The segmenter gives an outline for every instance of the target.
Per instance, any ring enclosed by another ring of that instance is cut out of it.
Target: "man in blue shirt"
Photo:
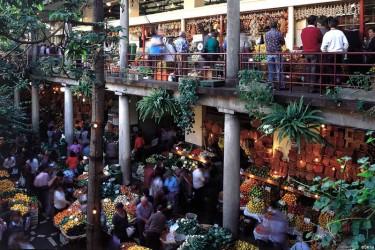
[[[175,213],[177,212],[178,198],[179,188],[179,184],[177,179],[173,174],[172,172],[168,171],[165,175],[166,177],[164,182],[164,186],[167,187],[169,192],[167,197],[168,201],[168,203],[172,204],[174,214]]]
[[[270,24],[271,30],[266,33],[265,36],[266,48],[268,53],[267,58],[269,78],[270,82],[274,83],[274,77],[275,69],[276,67],[277,79],[279,86],[279,90],[287,90],[284,82],[283,69],[283,57],[278,53],[282,53],[282,47],[285,43],[284,37],[281,32],[277,30],[278,23],[273,19]]]
[[[178,68],[178,77],[187,75],[186,74],[186,70],[187,58],[187,54],[189,50],[189,45],[186,39],[186,32],[182,31],[181,31],[178,38],[174,41],[174,43],[176,50],[177,54],[176,57]]]

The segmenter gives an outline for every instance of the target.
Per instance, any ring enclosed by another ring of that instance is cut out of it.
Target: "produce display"
[[[146,163],[153,164],[155,164],[157,161],[156,157],[154,156],[156,155],[153,155],[151,156],[146,159]]]
[[[121,248],[121,250],[127,250],[131,247],[138,245],[137,244],[133,242],[124,242],[126,243],[122,243]]]
[[[0,170],[0,178],[9,178],[10,177],[9,173],[5,170]]]
[[[288,206],[288,213],[290,213],[296,215],[302,215],[300,216],[304,215],[304,213],[305,207],[301,204],[297,203],[299,204],[295,204]]]
[[[78,198],[83,195],[87,193],[87,187],[82,187],[80,188],[75,190],[73,194],[73,197]]]
[[[311,232],[313,229],[313,224],[309,222],[305,222],[304,217],[301,215],[297,216],[296,215],[295,225],[298,231],[303,233],[304,232]]]
[[[250,191],[250,189],[252,185],[250,181],[245,181],[241,184],[240,188],[240,192],[243,194],[248,194]]]
[[[209,243],[208,238],[203,235],[190,235],[192,236],[188,236],[187,240],[177,249],[179,250],[205,250],[209,245]]]
[[[114,200],[120,193],[120,185],[116,184],[115,184],[112,182],[103,182],[101,188],[101,195],[102,199],[107,198]]]
[[[20,193],[16,193],[13,198],[13,201],[16,202],[23,202],[29,204],[31,201],[29,196],[25,194]]]
[[[264,189],[260,186],[252,186],[250,189],[249,194],[249,196],[252,200],[253,198],[257,198],[261,199],[264,198]]]
[[[271,233],[271,231],[263,226],[264,225],[260,224],[255,228],[255,232],[258,234],[263,235],[267,235]]]
[[[226,229],[222,228],[211,227],[208,231],[207,233],[207,237],[208,237],[210,243],[210,247],[217,248],[219,248],[226,245],[231,243],[233,241],[233,237],[231,233]]]
[[[148,248],[137,245],[133,246],[132,246],[127,249],[129,250],[151,250]]]
[[[10,207],[10,210],[16,211],[20,211],[22,215],[22,216],[28,213],[29,211],[29,207],[22,204],[14,204],[14,205]]]
[[[281,200],[285,202],[288,206],[294,205],[295,201],[296,203],[297,198],[295,194],[291,193],[286,193],[282,198]]]
[[[264,201],[256,198],[254,198],[249,201],[246,207],[249,213],[256,214],[263,214],[265,209],[265,206]]]
[[[235,250],[258,250],[259,248],[249,243],[244,241],[239,240],[235,242]]]
[[[197,220],[181,218],[179,219],[177,219],[176,223],[177,223],[179,227],[178,228],[176,231],[178,234],[189,235],[197,235],[201,233],[202,231],[202,229],[198,226],[197,221]]]
[[[251,166],[245,170],[247,173],[251,174],[264,178],[268,178],[270,175],[270,171],[271,171],[269,167],[261,167]]]
[[[15,184],[11,181],[7,179],[3,179],[5,180],[0,180],[0,192],[9,192],[14,190],[15,188]]]
[[[318,219],[319,226],[323,228],[325,231],[329,231],[326,225],[331,221],[334,219],[334,215],[331,214],[327,212],[325,213],[321,213]]]
[[[77,186],[82,187],[84,187],[88,185],[88,179],[84,179],[80,181],[77,183]]]
[[[107,226],[110,228],[112,228],[112,218],[115,212],[115,203],[111,201],[112,200],[105,198],[107,199],[103,199],[101,203],[102,205],[102,211],[104,212],[106,219]]]
[[[61,212],[60,212],[54,216],[54,221],[53,221],[55,226],[59,226],[64,224],[68,219],[71,216],[79,212],[79,203],[77,202],[75,202],[71,204],[68,209],[66,209]],[[66,218],[64,221],[62,220],[65,218]]]
[[[243,195],[245,196],[240,197],[240,207],[245,207],[248,203],[250,200],[250,199],[247,195]]]

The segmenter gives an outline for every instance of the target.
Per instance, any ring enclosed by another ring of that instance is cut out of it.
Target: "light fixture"
[[[96,123],[94,123],[93,126],[95,129],[98,128],[98,124]]]
[[[335,167],[332,167],[332,171],[335,171],[336,170]]]
[[[111,13],[111,9],[110,8],[108,12]]]
[[[94,215],[98,212],[94,209],[92,212]]]
[[[325,128],[325,124],[321,124],[321,127],[324,128]]]
[[[85,98],[83,98],[82,101],[85,102]]]
[[[107,2],[106,4],[107,6],[111,6],[111,2]]]
[[[65,87],[61,87],[60,90],[62,92],[64,92],[65,91]]]

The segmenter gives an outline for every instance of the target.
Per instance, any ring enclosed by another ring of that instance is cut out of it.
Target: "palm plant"
[[[170,93],[166,90],[156,89],[151,92],[151,94],[142,98],[137,104],[137,110],[139,111],[140,119],[144,120],[148,117],[154,118],[159,124],[162,117],[168,115],[172,116],[175,122],[179,121],[178,120],[178,106],[176,101]]]
[[[301,149],[301,139],[303,138],[307,141],[313,143],[315,142],[324,145],[328,145],[328,143],[320,134],[319,127],[324,119],[316,114],[322,112],[319,110],[312,109],[307,105],[303,105],[303,95],[298,102],[300,103],[294,102],[285,107],[281,105],[277,104],[274,105],[270,114],[262,118],[262,124],[259,128],[267,134],[272,134],[277,131],[280,131],[277,138],[279,142],[286,138],[288,139],[288,142],[295,142],[298,147],[298,153]]]

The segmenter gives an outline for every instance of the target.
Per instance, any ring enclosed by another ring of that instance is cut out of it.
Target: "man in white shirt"
[[[42,204],[42,208],[44,211],[44,216],[49,219],[51,208],[48,183],[49,181],[48,167],[45,164],[44,166],[39,167],[38,171],[41,172],[35,177],[34,184],[35,188],[36,186],[39,202],[40,200]]]
[[[194,170],[192,174],[193,178],[193,182],[194,200],[195,206],[198,212],[203,210],[202,209],[204,204],[205,186],[206,179],[204,177],[204,166],[202,163],[198,163],[198,168]]]
[[[347,39],[342,31],[337,29],[339,23],[337,19],[332,19],[329,24],[331,29],[324,35],[321,47],[321,52],[347,52],[348,48],[349,48],[349,44]],[[343,60],[342,54],[329,54],[324,56],[324,63],[334,64],[333,63],[341,64]],[[338,76],[334,82],[334,77],[329,76],[324,83],[329,83],[333,84],[336,83],[340,83],[340,79]],[[329,74],[334,74],[334,65],[327,65],[325,71]],[[341,67],[337,65],[336,70],[336,74],[341,74]]]
[[[57,186],[57,187],[54,193],[54,200],[55,214],[62,211],[67,208],[68,205],[70,205],[70,202],[66,200],[64,189],[62,183],[58,183]]]
[[[16,162],[15,158],[11,155],[10,155],[4,160],[3,165],[3,167],[9,171],[13,169],[15,166]]]

